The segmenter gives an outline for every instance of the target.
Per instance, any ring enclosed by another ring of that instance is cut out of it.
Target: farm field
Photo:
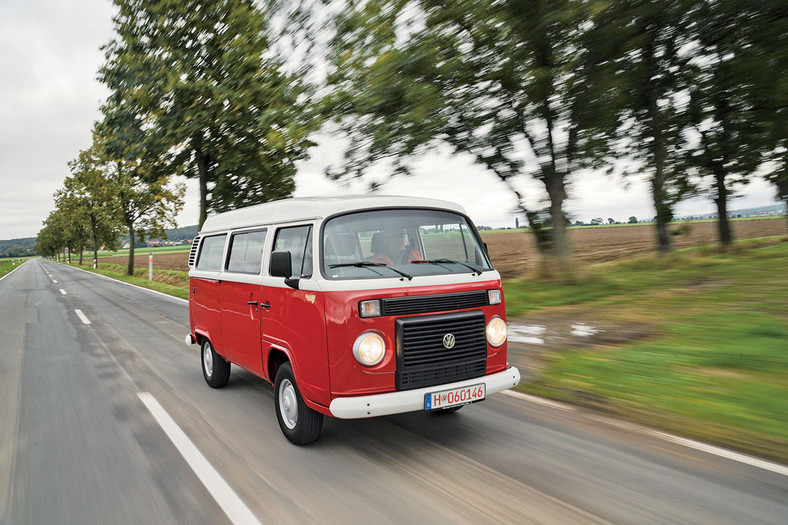
[[[586,227],[569,229],[574,259],[580,264],[590,264],[621,259],[636,255],[648,254],[655,252],[655,233],[653,224],[620,226]],[[483,239],[487,244],[493,264],[504,278],[523,277],[533,274],[540,262],[532,234],[512,230],[495,232],[482,232]],[[674,231],[681,229],[682,233],[673,237],[674,247],[678,249],[711,245],[717,242],[716,222],[678,223],[670,228]],[[736,220],[731,222],[734,238],[738,240],[788,234],[788,221],[784,218],[752,220]],[[163,252],[154,251],[154,269],[187,271],[188,246]],[[148,249],[139,248],[135,260],[135,267],[148,269]],[[101,257],[101,263],[127,265],[127,256]]]

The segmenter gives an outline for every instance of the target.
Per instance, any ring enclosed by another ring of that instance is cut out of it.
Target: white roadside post
[[[149,280],[153,280],[153,251],[149,252]]]

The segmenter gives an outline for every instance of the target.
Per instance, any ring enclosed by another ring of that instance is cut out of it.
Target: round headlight
[[[357,361],[363,365],[368,366],[373,366],[379,363],[383,358],[385,354],[385,343],[382,337],[376,333],[368,332],[359,336],[356,340],[353,347],[353,354]]]
[[[507,340],[507,325],[501,318],[496,316],[491,319],[486,328],[486,334],[489,344],[496,348],[500,346]]]

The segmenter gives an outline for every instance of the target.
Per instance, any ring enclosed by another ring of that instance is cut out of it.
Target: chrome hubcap
[[[206,344],[203,349],[203,362],[205,371],[208,376],[212,376],[213,368],[213,361],[211,348],[210,344]]]
[[[285,424],[289,430],[294,429],[297,423],[298,415],[297,397],[294,386],[289,379],[285,379],[280,383],[279,396],[279,403],[280,413]]]

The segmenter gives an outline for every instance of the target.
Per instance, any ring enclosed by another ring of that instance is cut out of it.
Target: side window
[[[312,277],[312,258],[311,233],[312,229],[311,225],[285,228],[278,229],[275,239],[273,251],[288,251],[291,253],[292,268],[292,275],[307,278]]]
[[[232,235],[230,243],[230,249],[229,258],[226,269],[230,272],[234,272],[252,274],[259,274],[261,269],[262,255],[266,234],[265,230],[260,231],[245,232]]]
[[[225,242],[227,235],[225,234],[220,235],[205,237],[202,242],[196,265],[196,270],[220,271],[222,267],[222,258]]]

